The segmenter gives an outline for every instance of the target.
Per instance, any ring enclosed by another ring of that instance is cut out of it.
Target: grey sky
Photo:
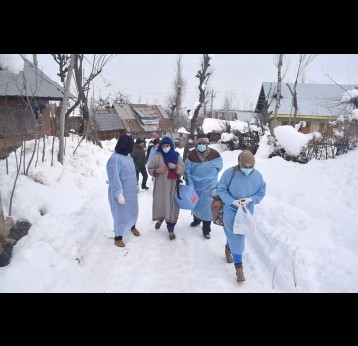
[[[125,54],[117,56],[107,64],[101,77],[97,77],[95,84],[95,96],[107,97],[110,92],[113,97],[118,90],[130,96],[132,102],[164,104],[166,98],[170,92],[174,73],[176,58],[176,54]],[[255,108],[262,82],[277,81],[277,69],[273,63],[273,54],[214,54],[211,64],[213,73],[209,80],[208,87],[215,90],[217,96],[214,100],[214,108],[221,108],[224,101],[225,95],[233,94],[233,107],[243,109]],[[335,82],[342,84],[358,84],[358,54],[321,54],[316,57],[305,76],[305,83],[334,83],[326,75],[330,76]],[[183,65],[183,75],[187,82],[187,86],[183,105],[192,109],[194,102],[198,101],[198,78],[194,77],[200,68],[202,54],[184,54],[182,59]],[[39,54],[38,59],[40,68],[53,79],[59,82],[59,78],[56,75],[58,68],[51,55]],[[298,58],[298,54],[294,55],[289,55],[290,67],[285,79],[286,82],[293,82]],[[31,60],[31,55],[26,56]]]

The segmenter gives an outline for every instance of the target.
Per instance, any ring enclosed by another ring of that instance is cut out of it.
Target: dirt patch
[[[27,235],[31,225],[29,222],[25,221],[18,221],[10,231],[7,238],[0,241],[0,267],[2,267],[7,266],[10,262],[13,247],[17,242],[19,240],[24,236]]]

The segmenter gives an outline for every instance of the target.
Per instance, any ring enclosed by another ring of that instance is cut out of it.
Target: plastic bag
[[[233,233],[236,234],[246,235],[250,233],[251,232],[255,232],[256,230],[256,225],[253,216],[249,210],[244,206],[240,205],[235,216],[233,227]]]

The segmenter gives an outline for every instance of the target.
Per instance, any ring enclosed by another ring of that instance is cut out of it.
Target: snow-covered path
[[[118,248],[113,243],[113,225],[107,197],[105,164],[114,146],[111,141],[103,150],[88,143],[82,143],[75,155],[66,157],[65,170],[59,163],[50,168],[47,161],[30,171],[29,177],[20,176],[13,203],[13,217],[18,218],[27,218],[32,224],[28,235],[22,238],[14,248],[12,260],[8,266],[0,269],[0,292],[245,292],[358,292],[358,231],[355,214],[358,209],[358,150],[334,160],[314,161],[301,165],[277,158],[267,159],[256,154],[256,166],[262,173],[267,183],[267,191],[264,200],[254,209],[258,229],[256,233],[247,238],[244,260],[245,282],[238,285],[233,264],[226,264],[224,253],[225,236],[222,227],[212,224],[212,237],[209,241],[202,236],[201,226],[189,227],[192,217],[190,211],[181,210],[175,232],[178,238],[173,241],[169,240],[165,224],[157,231],[152,220],[152,181],[148,181],[149,191],[139,191],[139,218],[136,226],[141,233],[140,238],[130,234],[124,238],[125,248]],[[4,207],[7,211],[13,180],[13,173],[5,175],[4,162],[0,162],[0,183]],[[238,151],[223,151],[224,170],[237,162]],[[68,154],[78,143],[68,143]],[[46,214],[41,216],[39,210],[46,210]]]

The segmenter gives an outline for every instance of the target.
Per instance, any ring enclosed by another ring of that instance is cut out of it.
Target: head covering
[[[124,134],[119,138],[115,148],[115,152],[118,152],[116,153],[128,156],[127,155],[132,152],[134,144],[134,140],[133,140],[132,136]]]
[[[135,143],[138,144],[144,143],[144,139],[142,138],[137,138]]]
[[[206,136],[203,132],[203,134],[199,134],[195,140],[195,144],[197,145],[199,143],[204,143],[209,144],[209,140],[207,136],[207,134]]]
[[[244,168],[246,164],[251,163],[254,167],[255,161],[255,159],[253,154],[248,150],[245,150],[241,152],[238,157],[238,163],[240,167],[240,168]]]
[[[153,138],[159,138],[158,134],[155,132],[153,132],[149,135]]]
[[[163,137],[159,144],[159,146],[157,152],[159,152],[162,154],[164,161],[167,166],[168,166],[169,161],[171,163],[177,164],[179,155],[179,153],[175,151],[174,144],[171,138],[166,136],[164,137]],[[162,145],[165,144],[170,144],[170,149],[168,153],[165,153],[163,150]]]

